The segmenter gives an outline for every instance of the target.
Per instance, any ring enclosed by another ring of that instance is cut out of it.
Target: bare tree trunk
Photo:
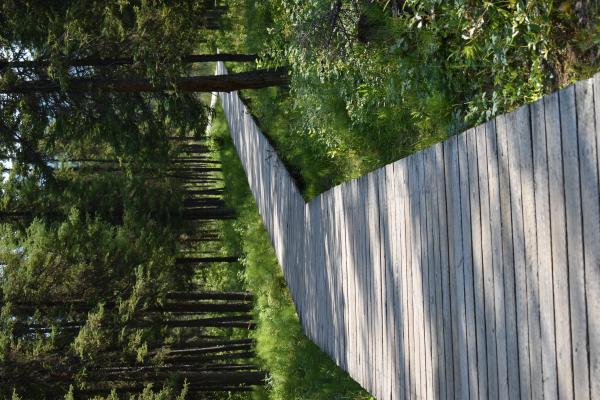
[[[104,58],[100,57],[86,57],[86,58],[67,60],[62,63],[66,67],[77,67],[81,66],[102,67],[106,67],[124,65],[130,65],[135,63],[134,59],[130,57]],[[224,53],[220,54],[211,54],[189,55],[182,57],[182,62],[187,63],[214,62],[220,61],[227,62],[245,62],[254,61],[258,58],[256,54],[233,54]],[[0,69],[9,68],[34,68],[49,67],[51,63],[49,60],[34,60],[30,61],[0,61]]]
[[[184,301],[211,300],[238,300],[253,301],[253,295],[248,292],[223,292],[207,291],[185,292],[174,292],[168,292],[166,296],[168,299]]]
[[[8,94],[47,93],[61,92],[70,93],[93,92],[116,92],[127,93],[150,92],[162,92],[172,90],[184,92],[228,92],[246,89],[257,89],[269,87],[286,85],[288,81],[287,69],[282,68],[270,70],[258,70],[227,75],[183,77],[176,79],[172,85],[164,86],[153,85],[150,80],[141,78],[119,79],[73,78],[67,81],[66,87],[61,87],[58,82],[50,80],[40,80],[24,81],[6,84],[0,88],[0,93]]]
[[[204,263],[225,262],[237,262],[240,258],[236,256],[225,256],[221,257],[217,256],[218,257],[198,257],[176,258],[176,264],[193,264]]]

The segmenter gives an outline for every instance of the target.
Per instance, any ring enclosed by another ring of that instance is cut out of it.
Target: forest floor
[[[548,0],[492,2],[413,0],[402,2],[382,0],[369,2],[312,0],[304,2],[286,2],[278,0],[230,0],[232,24],[228,32],[215,34],[213,46],[225,52],[257,53],[261,55],[260,67],[288,65],[291,81],[289,87],[242,92],[243,97],[263,130],[294,177],[307,200],[340,183],[359,176],[424,148],[576,81],[591,76],[600,70],[600,27],[597,10],[590,5],[578,8],[577,2]],[[272,377],[265,396],[272,399],[304,399],[363,398],[368,395],[340,370],[303,335],[288,292],[231,143],[223,119],[218,116],[212,133],[221,145],[228,200],[239,212],[239,218],[224,231],[228,245],[243,255],[244,270],[237,275],[248,289],[257,293],[258,353]],[[230,63],[229,68],[234,71],[256,67]],[[404,8],[393,8],[401,2]]]

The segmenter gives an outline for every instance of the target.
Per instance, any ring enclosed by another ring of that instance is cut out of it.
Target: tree
[[[2,17],[6,22],[0,29],[0,53],[10,58],[1,62],[0,97],[0,118],[1,122],[0,158],[11,158],[15,162],[34,166],[48,176],[52,171],[47,168],[47,160],[60,151],[70,152],[89,143],[111,146],[117,156],[127,158],[166,159],[169,149],[166,138],[189,132],[203,132],[209,112],[192,93],[200,91],[226,91],[286,84],[287,75],[284,69],[251,71],[227,76],[189,76],[191,62],[216,59],[253,60],[255,55],[195,55],[191,52],[193,44],[201,40],[199,28],[205,15],[222,12],[222,7],[208,2],[197,2],[135,1],[120,5],[110,1],[89,2],[82,0],[71,0],[31,6],[27,3],[9,2],[2,10]]]

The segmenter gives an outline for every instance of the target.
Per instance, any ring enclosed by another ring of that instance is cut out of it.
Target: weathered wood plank
[[[380,322],[381,338],[381,343],[380,354],[382,355],[381,364],[382,371],[381,388],[381,393],[380,397],[390,399],[394,391],[395,372],[394,374],[395,362],[394,358],[396,351],[396,341],[394,328],[393,309],[393,275],[391,266],[392,260],[391,227],[393,219],[389,207],[387,196],[387,190],[388,180],[387,176],[388,168],[384,167],[376,171],[378,176],[377,187],[377,192],[379,208],[378,219],[379,223],[381,278],[379,286],[381,301],[381,318]]]
[[[565,187],[567,242],[567,249],[569,269],[569,293],[571,322],[574,389],[575,399],[589,399],[589,373],[587,361],[587,315],[585,301],[585,284],[582,217],[580,176],[576,110],[575,87],[571,86],[559,92],[561,124],[563,151],[563,165],[565,177],[570,177],[564,181]]]
[[[586,310],[587,338],[589,342],[584,350],[588,351],[590,392],[583,394],[594,398],[593,393],[598,391],[600,387],[600,383],[592,381],[592,377],[599,377],[598,364],[594,365],[594,358],[593,353],[598,351],[598,341],[593,338],[599,334],[593,328],[598,327],[599,320],[597,315],[594,321],[594,306],[600,296],[600,291],[592,291],[598,287],[593,285],[598,278],[598,271],[600,267],[600,203],[597,143],[597,127],[595,123],[594,95],[595,89],[593,79],[578,82],[575,86],[576,96],[577,128],[577,134],[579,142],[578,151],[581,188],[581,205],[583,217],[583,243],[585,270],[584,277],[585,287],[579,289],[587,295]],[[596,344],[596,349],[594,349],[594,339]]]
[[[545,121],[545,112],[543,99],[531,105],[532,138],[535,198],[537,249],[537,263],[539,267],[538,274],[539,279],[540,329],[541,362],[542,372],[540,377],[542,381],[544,398],[557,398],[556,351],[556,344],[554,322],[554,303],[552,281],[552,264],[548,175],[548,168]]]
[[[392,399],[405,399],[408,376],[408,357],[406,351],[406,314],[403,300],[405,295],[403,275],[404,254],[403,245],[403,227],[401,221],[401,208],[399,203],[401,199],[401,193],[399,189],[399,177],[397,173],[400,163],[394,163],[386,166],[386,183],[385,187],[388,207],[390,247],[391,258],[387,261],[391,278],[388,282],[388,290],[392,296],[392,301],[388,309],[390,320],[390,329],[394,334],[390,336],[394,343],[391,366],[392,378]]]
[[[487,397],[491,399],[498,399],[496,331],[495,333],[495,312],[492,247],[489,184],[487,144],[486,137],[489,129],[489,123],[476,127],[477,162],[479,173],[480,206],[481,228],[481,239],[483,258],[483,277],[485,324],[486,347],[488,392]]]
[[[537,261],[536,229],[534,187],[534,181],[532,159],[531,129],[529,125],[523,128],[519,137],[519,161],[521,176],[525,253],[525,262],[527,297],[527,308],[529,332],[529,356],[532,398],[542,398],[542,367],[539,304],[539,287]]]
[[[436,168],[435,157],[435,149],[432,147],[423,151],[423,160],[425,168],[424,186],[427,227],[427,237],[425,242],[427,247],[428,257],[428,308],[426,312],[428,318],[430,333],[429,337],[431,353],[430,359],[431,361],[430,374],[432,382],[432,389],[431,396],[435,398],[440,396],[440,386],[439,371],[441,367],[438,354],[438,328],[437,324],[438,320],[437,315],[438,305],[436,297],[436,276],[440,276],[437,270],[439,267],[439,254],[437,234],[439,227],[437,212],[437,196],[435,184],[434,185],[436,175],[440,171]]]
[[[445,151],[447,155],[446,172],[447,225],[448,233],[449,263],[451,300],[452,326],[452,336],[454,383],[455,397],[464,398],[468,396],[468,366],[466,338],[466,328],[464,288],[464,268],[462,248],[461,208],[459,163],[458,156],[458,140],[455,135],[445,143]]]
[[[428,225],[427,212],[427,183],[425,179],[425,152],[421,150],[415,157],[418,164],[418,196],[420,229],[421,257],[420,267],[421,271],[421,286],[423,329],[424,334],[423,337],[424,346],[426,394],[427,398],[433,398],[433,375],[431,343],[431,321],[432,319],[429,308],[430,302],[429,280],[430,260],[431,252],[429,248],[431,243],[428,239]]]
[[[425,368],[423,342],[423,322],[421,310],[422,301],[421,299],[422,291],[419,289],[421,280],[420,261],[421,255],[420,242],[420,224],[416,217],[418,214],[418,197],[416,188],[419,174],[418,173],[416,158],[412,157],[408,159],[407,168],[407,186],[408,194],[407,199],[408,203],[406,219],[406,223],[408,228],[409,244],[409,249],[411,256],[409,289],[412,307],[413,351],[415,363],[415,383],[414,388],[416,397],[425,397],[426,393],[424,376]]]
[[[361,305],[364,318],[362,356],[363,354],[363,370],[365,386],[370,393],[374,391],[374,377],[371,371],[375,371],[374,358],[374,344],[372,328],[373,326],[374,303],[372,299],[373,293],[373,282],[371,258],[370,237],[371,231],[369,214],[370,214],[368,198],[369,198],[369,186],[368,175],[362,175],[358,180],[358,190],[360,217],[362,221],[361,228],[360,244],[362,249],[361,256],[362,260],[361,265],[362,278],[360,283],[362,286],[361,294],[362,292]]]
[[[475,399],[478,398],[478,379],[476,329],[474,288],[473,271],[473,262],[471,216],[468,158],[467,147],[467,133],[457,137],[457,146],[459,165],[461,206],[460,215],[462,234],[461,252],[463,256],[465,297],[464,295],[465,307],[466,354],[467,360],[469,398]]]
[[[528,135],[529,113],[529,107],[525,105],[509,116],[508,131],[508,147],[511,201],[515,276],[517,324],[519,359],[520,387],[521,397],[527,399],[531,398],[531,382],[529,358],[529,330],[527,316],[527,288],[524,228],[521,180],[521,159],[519,146],[521,135]]]
[[[414,398],[415,390],[415,367],[412,323],[413,319],[412,315],[411,288],[410,282],[411,282],[410,268],[412,255],[410,249],[410,239],[408,217],[408,211],[409,197],[407,172],[408,170],[408,159],[404,159],[397,162],[394,168],[397,189],[399,198],[398,207],[398,223],[400,233],[402,240],[400,243],[399,250],[403,255],[400,266],[402,279],[402,309],[405,323],[403,324],[404,350],[406,359],[405,364],[406,368],[405,373],[405,398]]]
[[[502,246],[500,185],[499,181],[498,150],[497,130],[495,121],[486,124],[486,142],[488,173],[488,182],[490,202],[490,219],[492,254],[492,271],[494,287],[495,333],[497,361],[498,398],[508,399],[507,391],[508,383],[506,329],[504,290],[504,279]]]
[[[386,321],[384,343],[384,351],[388,351],[388,364],[389,392],[388,399],[401,399],[403,372],[402,357],[402,330],[397,325],[403,319],[398,320],[396,316],[401,315],[397,298],[401,290],[400,279],[396,265],[398,261],[397,248],[398,237],[396,231],[396,206],[394,199],[397,195],[395,187],[394,163],[385,166],[383,174],[385,178],[380,187],[380,197],[385,200],[382,206],[382,217],[383,225],[382,234],[384,238],[383,249],[386,260],[386,275],[384,279],[384,289],[386,297]]]
[[[548,163],[550,214],[553,278],[553,288],[554,294],[557,368],[558,394],[567,398],[572,398],[573,384],[571,357],[571,342],[569,301],[566,228],[566,217],[561,133],[559,103],[558,92],[544,98],[545,117]]]
[[[478,394],[480,398],[484,398],[488,396],[488,385],[485,320],[485,309],[483,263],[482,232],[481,221],[481,212],[479,190],[479,183],[480,184],[477,152],[476,131],[472,129],[471,133],[466,134],[467,146],[467,156],[469,177],[470,204],[472,236],[474,295],[475,305],[475,326],[477,349],[477,362]]]
[[[401,171],[401,183],[405,201],[403,203],[404,212],[403,219],[405,230],[405,251],[408,257],[406,265],[406,285],[408,317],[409,342],[409,346],[408,350],[410,362],[410,389],[409,398],[416,398],[418,392],[420,395],[420,365],[418,362],[418,341],[416,338],[416,314],[414,305],[415,299],[413,295],[414,291],[413,278],[413,266],[416,261],[414,260],[416,256],[413,250],[413,226],[411,222],[411,206],[412,199],[411,192],[410,179],[412,163],[410,157],[405,160],[405,167]]]
[[[331,256],[331,236],[329,212],[329,192],[326,192],[319,196],[320,201],[323,236],[323,245],[324,261],[322,265],[323,276],[322,279],[324,302],[321,306],[323,310],[323,324],[322,328],[324,338],[325,352],[335,361],[333,349],[333,319],[334,305],[332,297],[331,280],[332,261]]]
[[[368,378],[370,367],[370,361],[368,335],[369,313],[367,306],[369,295],[366,271],[367,256],[366,249],[366,226],[365,195],[366,191],[364,176],[356,180],[354,187],[355,192],[353,193],[356,207],[355,212],[355,226],[356,232],[352,233],[355,235],[357,250],[357,278],[356,283],[357,315],[357,329],[358,335],[357,350],[359,354],[359,372],[362,385],[368,390],[370,386],[370,381]]]
[[[594,333],[600,332],[600,296],[597,295],[600,293],[600,262],[598,258],[598,245],[596,244],[592,254],[586,256],[586,289],[588,312],[588,329],[590,341],[590,368],[591,398],[600,398],[600,335]],[[600,175],[600,75],[596,75],[594,79],[594,104],[595,126],[594,133],[596,148],[596,173]],[[589,163],[589,168],[592,168],[593,160],[592,153],[586,162]],[[585,137],[585,142],[592,146],[592,138]],[[593,194],[586,195],[586,199],[588,197],[593,200]],[[592,188],[591,192],[594,193],[593,184],[589,184]],[[593,240],[594,234],[590,232],[590,236]],[[596,205],[591,207],[598,207],[597,203]],[[600,176],[599,181],[598,185],[600,185]]]
[[[344,221],[341,214],[341,206],[342,202],[341,195],[341,186],[337,186],[332,189],[332,209],[334,221],[334,257],[336,264],[335,276],[336,288],[336,299],[338,311],[336,315],[336,322],[337,326],[336,333],[336,349],[338,356],[340,368],[347,369],[345,352],[347,336],[347,319],[346,298],[347,292],[345,272],[345,256]]]
[[[438,181],[440,176],[444,174],[443,163],[438,163],[437,153],[442,145],[438,144],[430,149],[426,163],[429,167],[427,173],[426,181],[430,184],[428,218],[431,222],[432,235],[430,239],[433,245],[431,258],[430,281],[430,290],[432,290],[435,303],[435,308],[432,312],[433,332],[432,336],[433,358],[432,362],[434,367],[433,371],[435,380],[434,395],[438,398],[445,398],[446,386],[444,368],[445,361],[443,347],[444,343],[443,328],[443,319],[442,274],[442,258],[440,242],[440,229],[439,196]]]
[[[367,261],[365,270],[368,276],[369,290],[368,310],[369,317],[369,347],[371,368],[375,369],[371,375],[371,384],[373,388],[373,394],[377,397],[382,397],[380,392],[381,386],[380,380],[381,376],[381,332],[379,327],[381,302],[380,293],[378,285],[380,279],[380,250],[378,208],[377,184],[378,177],[375,171],[365,176],[366,182],[366,208],[365,206],[367,225],[366,248],[368,252]]]
[[[445,143],[436,149],[436,160],[438,165],[443,166],[444,174],[440,174],[438,178],[438,211],[441,228],[439,232],[440,236],[441,255],[442,263],[441,267],[442,277],[443,322],[444,350],[444,357],[445,391],[443,398],[455,398],[454,383],[453,359],[452,336],[452,331],[450,291],[450,275],[448,259],[449,250],[448,237],[448,231],[442,227],[447,226],[446,182],[448,170],[447,163],[448,156]]]
[[[353,368],[350,369],[352,375],[355,380],[359,380],[361,375],[360,352],[357,350],[360,343],[358,318],[363,318],[360,312],[357,295],[359,289],[357,283],[360,279],[359,268],[359,247],[357,239],[357,235],[359,222],[356,217],[358,209],[356,205],[357,192],[357,182],[354,180],[348,184],[348,192],[344,198],[347,202],[348,216],[349,227],[347,234],[352,257],[350,264],[349,272],[351,275],[350,280],[349,299],[351,306],[352,314],[350,319],[351,323],[352,347],[352,356]]]

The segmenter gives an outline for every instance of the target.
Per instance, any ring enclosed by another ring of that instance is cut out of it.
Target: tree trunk
[[[187,63],[214,62],[220,61],[227,62],[248,62],[257,60],[257,54],[231,54],[224,53],[220,54],[211,54],[189,55],[182,57],[182,62]],[[97,57],[87,57],[82,59],[65,60],[62,64],[66,67],[78,67],[82,66],[99,67],[126,65],[130,65],[136,63],[132,57],[105,58]],[[0,61],[0,69],[9,68],[32,68],[49,67],[51,63],[49,60],[33,60],[31,61],[16,61],[10,62],[4,61]]]
[[[190,190],[186,190],[185,193],[187,195],[195,196],[204,195],[210,195],[219,196],[224,194],[224,193],[223,189],[219,188],[215,188],[217,189],[210,189]]]
[[[176,358],[180,356],[195,356],[209,354],[229,352],[236,351],[249,351],[253,349],[253,344],[230,344],[217,346],[198,348],[194,348],[175,350],[170,351],[164,355],[167,358]]]
[[[223,292],[207,291],[185,292],[177,292],[173,291],[167,293],[166,298],[172,300],[188,301],[207,300],[238,300],[253,301],[253,295],[248,292]]]
[[[148,320],[134,321],[127,323],[128,327],[133,328],[148,328],[153,327],[180,328],[209,327],[234,327],[248,329],[255,329],[256,325],[252,320],[254,318],[250,315],[240,315],[238,316],[234,316],[179,320],[166,320],[152,321]]]
[[[183,220],[218,220],[235,219],[236,215],[234,209],[220,208],[212,208],[210,209],[189,209],[183,210],[182,215]]]
[[[212,312],[218,313],[219,312],[244,312],[251,311],[253,307],[251,303],[168,303],[162,306],[148,308],[147,311],[154,312],[164,312],[173,313],[190,314]]]
[[[61,87],[58,82],[50,80],[41,80],[23,81],[11,84],[7,84],[0,88],[0,93],[7,94],[50,93],[60,92],[71,93],[94,92],[98,91],[103,92],[137,93],[142,92],[162,92],[172,90],[183,92],[228,92],[246,89],[257,89],[269,87],[286,85],[288,81],[287,69],[282,68],[270,70],[259,70],[234,74],[186,77],[177,78],[172,85],[162,86],[155,86],[147,79],[140,78],[120,79],[74,78],[67,81],[66,87]]]
[[[226,256],[222,257],[198,257],[178,258],[175,260],[176,264],[192,264],[204,263],[227,262],[235,262],[239,261],[239,257],[235,256]]]

